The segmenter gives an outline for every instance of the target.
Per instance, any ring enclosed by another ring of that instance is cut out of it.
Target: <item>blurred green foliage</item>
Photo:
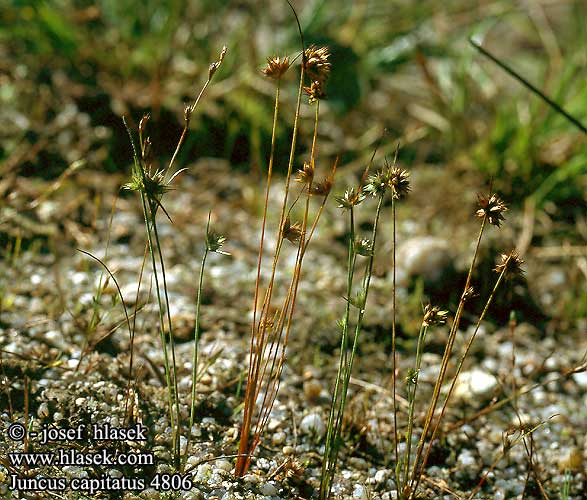
[[[465,43],[470,34],[482,36],[484,43],[582,121],[587,122],[585,75],[587,47],[586,33],[587,5],[579,0],[515,5],[508,1],[462,2],[360,0],[344,2],[300,0],[295,3],[307,42],[331,46],[333,69],[324,116],[319,155],[330,158],[336,155],[357,167],[366,160],[384,127],[390,132],[390,145],[381,152],[390,153],[398,137],[403,144],[402,158],[409,163],[429,162],[449,168],[475,168],[483,179],[493,175],[495,187],[514,205],[531,197],[539,209],[551,203],[564,208],[565,217],[584,209],[587,180],[587,141],[572,126]],[[230,52],[192,125],[193,130],[179,159],[184,165],[201,156],[226,157],[232,164],[257,171],[265,167],[271,130],[273,87],[258,72],[269,54],[297,56],[300,49],[296,23],[286,2],[243,0],[239,1],[127,0],[10,0],[2,6],[0,115],[9,125],[2,135],[0,171],[55,178],[71,162],[82,157],[95,167],[113,171],[129,168],[130,154],[120,118],[123,113],[135,124],[145,110],[153,114],[152,140],[161,161],[170,156],[182,126],[182,104],[192,99],[223,44]],[[283,112],[277,151],[287,151],[291,114]],[[295,98],[296,78],[291,70],[282,99],[290,105]],[[306,107],[302,116],[309,121],[313,111]],[[307,136],[300,147],[308,148]]]

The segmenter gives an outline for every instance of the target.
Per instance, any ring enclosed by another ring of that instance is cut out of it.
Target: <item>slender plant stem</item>
[[[464,363],[470,351],[471,346],[493,300],[496,292],[502,281],[508,265],[511,255],[504,265],[504,269],[500,273],[491,293],[476,323],[475,329],[469,339],[459,360],[446,397],[441,408],[440,416],[437,420],[432,432],[424,458],[420,467],[420,471],[417,475],[416,490],[419,483],[419,480],[423,474],[429,455],[430,455],[433,443],[438,431],[446,410]]]
[[[345,366],[343,384],[340,402],[337,411],[333,441],[333,447],[330,462],[330,466],[327,493],[325,498],[330,497],[334,475],[336,468],[341,441],[342,424],[350,380],[355,356],[358,344],[358,339],[361,331],[372,273],[376,243],[377,232],[384,195],[383,193],[379,198],[371,238],[373,251],[369,257],[363,280],[361,294],[361,302],[355,327],[353,343],[351,353]]]
[[[268,315],[270,311],[271,301],[277,265],[283,240],[283,230],[285,223],[285,214],[294,160],[297,137],[304,78],[304,65],[301,66],[300,79],[292,136],[284,196],[282,205],[276,249],[274,254],[270,279],[263,303],[260,318],[257,326],[252,334],[249,368],[243,413],[243,421],[241,429],[237,461],[235,467],[235,476],[240,477],[246,473],[250,464],[251,450],[250,435],[255,408],[256,396],[259,390],[259,377],[262,359],[262,352],[266,343],[265,337]]]
[[[345,363],[345,354],[348,348],[348,334],[349,328],[352,287],[356,259],[355,248],[355,233],[354,208],[352,205],[349,210],[349,237],[348,250],[346,303],[345,312],[341,325],[341,335],[340,354],[338,371],[331,403],[322,468],[320,491],[320,500],[326,500],[330,489],[332,461],[333,440],[335,428],[335,417],[337,405],[341,388],[341,382],[343,378]]]
[[[463,293],[458,305],[454,320],[449,331],[447,342],[441,363],[440,371],[436,381],[431,401],[426,416],[421,436],[417,447],[413,470],[410,482],[409,497],[413,498],[416,490],[412,487],[419,478],[415,478],[419,469],[419,465],[422,454],[425,441],[437,406],[441,388],[445,377],[457,332],[460,324],[460,319],[464,308],[466,293],[470,285],[472,274],[478,254],[482,237],[486,223],[486,215],[482,221],[473,256],[469,269]]]
[[[412,444],[412,436],[414,421],[414,415],[416,396],[423,351],[423,346],[426,336],[428,327],[422,322],[418,336],[416,356],[416,363],[412,381],[409,377],[407,381],[409,406],[408,411],[408,425],[406,433],[406,444],[405,467],[405,472],[403,484],[407,484],[409,477],[410,463],[410,459]],[[401,487],[397,489],[401,492]]]
[[[395,463],[399,464],[399,441],[397,420],[398,410],[396,396],[397,398],[397,364],[396,331],[396,288],[397,284],[396,277],[396,200],[392,192],[392,221],[393,243],[392,254],[392,394],[393,416],[394,448]],[[398,492],[399,490],[399,482],[398,484]]]
[[[202,297],[204,269],[209,250],[207,245],[202,258],[199,275],[198,286],[198,292],[196,304],[195,322],[194,331],[194,345],[193,356],[192,379],[191,404],[190,415],[190,431],[194,424],[196,400],[197,369],[198,363],[198,351],[200,331],[200,309]]]
[[[172,361],[171,370],[176,412],[176,427],[174,435],[174,447],[176,455],[176,460],[179,465],[179,455],[180,427],[179,420],[180,416],[179,399],[178,383],[177,379],[175,347],[173,328],[170,312],[170,307],[166,277],[165,267],[157,228],[155,211],[157,205],[151,202],[152,224],[153,232],[156,240],[157,252],[161,269],[166,315],[168,323],[169,339]]]

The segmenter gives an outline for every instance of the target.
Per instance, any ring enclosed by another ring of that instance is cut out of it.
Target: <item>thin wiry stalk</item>
[[[392,247],[392,394],[393,416],[394,449],[395,463],[399,465],[399,441],[397,419],[398,412],[397,403],[397,363],[396,340],[396,288],[397,284],[396,277],[396,205],[395,198],[392,193],[392,230],[393,236]],[[400,478],[396,477],[396,482]],[[398,483],[398,492],[399,490],[399,481]]]
[[[223,61],[227,51],[226,45],[221,52],[218,61],[210,65],[207,80],[193,103],[185,108],[184,117],[185,124],[174,152],[165,172],[166,176],[170,172],[173,164],[180,150],[189,129],[190,121],[192,115],[204,94],[218,68]]]
[[[179,420],[180,416],[178,383],[177,378],[177,368],[175,350],[175,343],[172,322],[170,312],[170,306],[164,261],[157,227],[155,213],[156,205],[151,203],[151,213],[153,233],[155,237],[157,252],[161,269],[166,314],[168,323],[169,341],[171,349],[172,363],[172,379],[175,399],[176,417],[176,431],[174,435],[174,448],[176,452],[176,459],[179,464],[179,447],[180,433]]]
[[[303,258],[307,244],[306,237],[310,204],[311,188],[311,182],[307,185],[306,201],[300,239],[297,252],[295,268],[287,295],[281,310],[283,321],[280,320],[274,332],[277,332],[277,339],[273,338],[268,356],[261,377],[262,381],[265,377],[268,364],[271,359],[271,367],[269,371],[269,377],[261,406],[261,410],[255,431],[255,435],[259,437],[266,424],[278,390],[280,376],[285,359],[285,354],[294,312]],[[315,151],[319,117],[319,100],[316,105],[315,120],[310,162],[313,168],[315,163]],[[283,338],[284,320],[286,327],[285,335]],[[280,344],[281,346],[281,354],[278,358]]]
[[[408,413],[408,424],[406,434],[405,469],[403,484],[407,484],[409,477],[410,463],[410,459],[412,444],[412,436],[414,421],[414,415],[416,396],[423,351],[423,346],[426,336],[428,327],[422,322],[418,336],[416,356],[416,364],[413,374],[407,376],[407,391],[409,404]],[[398,490],[401,491],[401,486],[398,482]]]
[[[493,288],[477,321],[473,332],[469,339],[459,360],[446,397],[441,408],[440,414],[433,429],[420,469],[416,477],[415,489],[416,489],[423,474],[428,459],[431,452],[433,443],[436,436],[445,413],[451,396],[455,387],[465,361],[470,351],[473,342],[491,304],[507,270],[507,264],[500,273]],[[507,262],[512,258],[509,255]]]
[[[425,441],[439,400],[441,387],[444,381],[457,331],[460,324],[460,319],[463,311],[466,298],[466,292],[469,288],[475,263],[479,252],[480,244],[486,223],[486,216],[482,220],[472,260],[469,269],[463,293],[459,302],[453,323],[450,329],[446,345],[441,363],[440,371],[436,381],[431,401],[426,416],[421,436],[417,447],[415,460],[410,482],[408,495],[411,499],[415,494],[415,490],[412,486],[421,479],[417,475]]]
[[[168,391],[168,395],[169,415],[171,427],[174,435],[174,453],[178,459],[178,450],[175,445],[179,442],[175,439],[175,435],[178,431],[177,418],[179,418],[179,412],[174,416],[173,401],[177,399],[177,393],[174,393],[176,386],[172,381],[167,342],[165,337],[164,324],[165,323],[158,276],[151,226],[156,224],[149,219],[154,213],[153,204],[144,189],[140,189],[140,193],[148,245],[155,283],[158,304],[160,337],[164,356],[165,375],[165,379]],[[123,120],[130,138],[134,160],[134,169],[140,173],[144,186],[146,186],[146,175],[143,167],[139,160],[130,131],[123,117]],[[148,211],[147,203],[152,208]]]
[[[289,191],[299,124],[299,119],[304,78],[304,68],[302,64],[300,75],[300,79],[296,109],[294,119],[284,198],[282,204],[276,248],[273,259],[271,275],[261,310],[259,321],[252,331],[249,361],[249,368],[243,413],[243,422],[241,426],[240,439],[238,451],[238,456],[235,467],[235,476],[240,477],[246,473],[250,464],[252,449],[250,438],[253,417],[255,412],[256,395],[259,389],[259,378],[262,359],[262,352],[266,342],[265,338],[268,318],[270,311],[271,300],[278,259],[283,241],[282,235],[285,222],[285,213]]]
[[[198,289],[196,303],[194,335],[193,363],[192,372],[192,381],[191,400],[189,434],[191,434],[191,429],[194,424],[196,400],[197,367],[198,365],[198,351],[200,331],[200,310],[202,298],[203,283],[204,271],[207,257],[209,252],[208,245],[205,246],[200,268],[198,283]],[[208,228],[210,223],[210,215],[208,221]]]
[[[351,206],[349,210],[349,236],[347,270],[347,297],[344,317],[341,323],[341,339],[339,365],[332,398],[328,423],[321,477],[320,496],[322,500],[326,499],[330,490],[330,485],[333,477],[332,470],[332,445],[335,428],[335,418],[337,406],[340,397],[341,385],[345,369],[346,361],[346,355],[348,348],[348,333],[349,329],[352,286],[356,260],[355,245],[355,232],[354,207]]]
[[[332,439],[332,446],[328,458],[325,453],[324,459],[328,461],[327,470],[327,474],[322,476],[321,482],[320,495],[321,500],[324,500],[330,497],[335,472],[341,443],[342,424],[350,380],[355,356],[358,344],[358,339],[361,331],[372,273],[374,258],[374,253],[376,246],[376,239],[381,210],[385,193],[382,193],[379,198],[373,226],[371,242],[372,242],[372,251],[369,257],[362,284],[361,291],[362,297],[355,327],[353,343],[350,355],[345,363],[342,384],[342,389],[340,395],[340,400],[337,404],[337,411]]]

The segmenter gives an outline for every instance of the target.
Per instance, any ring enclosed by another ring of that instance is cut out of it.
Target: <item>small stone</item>
[[[313,414],[306,415],[302,420],[300,424],[300,433],[305,434],[313,435],[317,437],[321,437],[325,434],[326,430],[325,426],[320,415],[316,413],[311,413]]]
[[[287,445],[283,447],[282,451],[284,455],[289,456],[293,455],[295,453],[295,449],[293,446]]]
[[[354,485],[353,495],[353,499],[358,500],[368,500],[368,496],[366,490],[364,486],[359,484]]]
[[[252,474],[246,474],[243,478],[244,482],[246,482],[252,484],[258,484],[260,481],[260,477],[256,475]]]
[[[573,373],[572,377],[576,384],[582,389],[587,389],[587,371],[582,371],[584,372]]]
[[[461,373],[456,383],[453,394],[456,399],[466,400],[470,402],[477,402],[482,403],[482,400],[490,396],[497,385],[497,381],[495,377],[489,373],[478,368]]]
[[[75,403],[76,406],[81,406],[86,402],[86,398],[80,397],[78,398],[76,398]]]
[[[262,484],[259,489],[259,492],[264,495],[269,496],[273,496],[277,495],[278,491],[276,487],[272,484],[269,482]]]
[[[285,432],[281,431],[278,431],[272,435],[272,444],[276,446],[282,445],[285,442],[286,436]]]
[[[465,449],[459,454],[457,462],[460,466],[464,468],[468,468],[476,464],[476,459],[471,450]]]
[[[226,460],[220,460],[216,462],[216,468],[219,469],[229,472],[232,470],[232,466],[230,462]]]

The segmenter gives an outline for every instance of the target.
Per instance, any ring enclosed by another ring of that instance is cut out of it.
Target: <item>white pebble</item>
[[[359,484],[354,485],[353,495],[353,499],[360,500],[368,500],[368,496],[366,490],[364,486]]]
[[[313,413],[305,416],[302,420],[300,424],[300,432],[303,434],[309,434],[313,435],[317,437],[321,437],[325,434],[326,430],[325,426],[319,414]]]

